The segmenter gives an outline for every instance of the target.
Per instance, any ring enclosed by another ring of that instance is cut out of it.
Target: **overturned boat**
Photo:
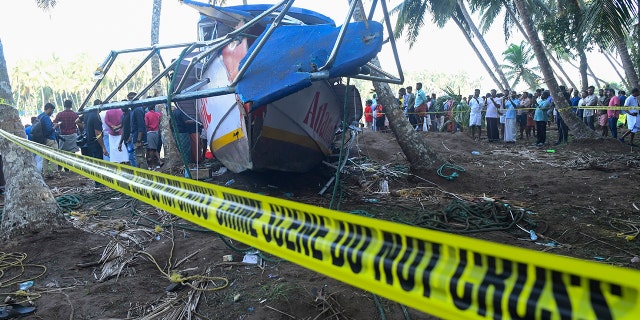
[[[250,5],[219,7],[199,1],[183,0],[183,3],[199,11],[198,41],[184,46],[183,52],[153,82],[166,75],[170,81],[170,94],[165,97],[155,97],[126,103],[131,104],[174,103],[189,116],[201,124],[206,133],[210,149],[216,158],[230,170],[237,173],[246,170],[273,170],[295,172],[305,172],[317,165],[331,152],[336,132],[342,123],[346,126],[359,120],[362,114],[362,100],[356,88],[342,84],[342,78],[350,77],[399,83],[403,82],[399,63],[400,80],[369,63],[381,50],[384,40],[383,24],[371,20],[351,21],[354,11],[365,12],[360,1],[353,1],[344,25],[337,26],[332,19],[314,11],[293,7],[293,0],[287,0],[275,5]],[[150,56],[172,46],[150,48]],[[108,57],[99,70],[107,70],[112,60]],[[101,106],[101,110],[114,107],[121,103]],[[383,76],[371,76],[373,69]],[[151,84],[137,95],[144,96],[144,91],[151,88]],[[388,24],[386,9],[383,3],[383,10]]]

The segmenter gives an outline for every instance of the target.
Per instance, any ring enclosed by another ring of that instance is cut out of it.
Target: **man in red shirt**
[[[77,145],[77,131],[76,120],[78,119],[78,115],[72,110],[73,104],[71,100],[65,100],[63,104],[65,110],[56,114],[56,116],[53,121],[54,125],[57,124],[59,125],[60,133],[58,144],[58,148],[62,150],[67,151],[74,153],[80,150]]]
[[[614,89],[611,88],[607,90],[610,98],[608,106],[615,107],[607,110],[607,116],[608,126],[610,131],[613,138],[617,139],[618,134],[617,125],[618,120],[620,112],[619,107],[621,106],[621,102]]]
[[[162,114],[155,111],[155,106],[153,105],[148,107],[148,111],[144,116],[147,133],[147,161],[149,170],[156,170],[160,169],[160,160],[158,151],[161,145],[159,127],[161,119]]]

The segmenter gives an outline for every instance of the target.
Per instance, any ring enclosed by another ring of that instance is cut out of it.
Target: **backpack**
[[[86,147],[87,141],[86,129],[85,131],[84,129],[82,130],[78,129],[77,132],[77,136],[76,143],[78,147],[82,148]]]
[[[40,116],[38,116],[36,122],[31,126],[30,135],[30,140],[36,142],[36,143],[45,144],[46,142],[46,138],[44,134],[44,127]]]

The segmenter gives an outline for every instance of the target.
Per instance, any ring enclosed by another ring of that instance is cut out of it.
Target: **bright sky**
[[[153,0],[58,0],[55,8],[49,12],[44,12],[35,6],[35,0],[0,0],[0,10],[3,14],[0,24],[0,36],[9,69],[19,60],[38,57],[47,58],[54,53],[63,59],[72,58],[82,52],[87,52],[96,59],[96,66],[103,61],[111,50],[145,47],[150,44],[150,25]],[[439,29],[430,22],[422,31],[421,40],[411,49],[400,40],[399,47],[401,63],[404,70],[428,70],[434,72],[456,73],[463,69],[473,78],[483,77],[482,90],[487,91],[495,86],[489,79],[461,32],[453,23],[449,23],[443,29]],[[163,0],[160,36],[160,45],[195,41],[196,36],[198,13],[178,0]],[[314,10],[333,18],[340,25],[347,9],[347,0],[320,1],[316,0],[297,0],[293,6]],[[507,46],[501,33],[502,22],[497,22],[495,28],[486,37],[498,60]],[[609,64],[605,61],[591,64],[599,76],[608,80],[620,82]],[[387,56],[381,56],[382,65],[390,65],[394,62]],[[568,67],[577,82],[579,78],[576,70]],[[227,4],[241,4],[241,0],[229,0]],[[274,3],[279,1],[254,1],[248,3]]]

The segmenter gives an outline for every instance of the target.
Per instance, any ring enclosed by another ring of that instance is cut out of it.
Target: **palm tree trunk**
[[[593,139],[599,137],[596,133],[585,125],[569,107],[568,103],[560,91],[558,84],[553,74],[552,68],[547,58],[541,41],[539,37],[528,9],[528,4],[523,0],[514,0],[523,22],[524,27],[530,40],[539,64],[545,78],[545,81],[552,95],[554,101],[563,119],[576,139]]]
[[[594,81],[598,87],[601,87],[600,82],[606,82],[603,79],[599,78],[595,75],[595,73],[589,65],[587,65],[587,66],[589,73],[594,80]],[[584,85],[583,86],[584,88]]]
[[[0,233],[2,238],[9,238],[16,235],[38,230],[48,230],[58,227],[63,224],[65,220],[58,210],[58,205],[50,190],[43,181],[41,174],[37,171],[33,155],[25,150],[5,139],[0,137],[0,146],[6,183],[5,190],[6,194],[4,211],[0,223]],[[19,137],[26,138],[25,132],[19,117],[18,110],[13,107],[12,93],[2,44],[0,39],[0,129]]]
[[[551,53],[547,47],[543,45],[546,57],[552,61],[556,67],[568,82],[572,88],[577,88],[560,63],[555,58]],[[529,38],[526,33],[519,19],[512,10],[510,6],[505,5],[507,12],[511,17],[517,27],[528,42],[530,42]],[[554,68],[554,72],[557,76],[557,73]],[[561,82],[565,82],[562,79]]]
[[[517,85],[520,80],[521,76],[520,72],[516,77],[514,81],[512,86],[510,87],[514,88]]]
[[[587,62],[587,67],[588,73],[593,79],[596,84],[597,87],[601,87],[600,82],[606,82],[606,81],[596,76],[595,72],[592,69]],[[566,60],[567,63],[579,71],[580,67],[575,65],[571,60]],[[582,90],[586,90],[586,87],[589,85],[583,84],[581,88]]]
[[[174,168],[180,165],[180,159],[170,125],[170,106],[159,106],[155,109],[162,114],[160,127],[164,156],[164,160],[167,168]],[[153,6],[151,32],[151,46],[157,45],[159,41],[160,21],[162,4],[162,0],[153,0]],[[155,78],[160,72],[160,63],[158,55],[154,55],[151,60],[151,66],[152,78]],[[161,94],[163,90],[159,81],[154,88],[154,95],[156,96]]]
[[[400,108],[396,107],[395,96],[388,83],[378,82],[372,82],[377,93],[378,101],[382,103],[384,112],[389,121],[389,125],[395,136],[398,143],[410,164],[410,171],[417,176],[432,175],[437,166],[445,162],[440,159],[435,151],[427,145],[425,139],[418,134],[409,123],[403,112]],[[356,10],[353,17],[357,21],[363,21],[367,19],[362,10]],[[377,57],[370,62],[379,67],[381,66]],[[381,3],[381,5],[386,5],[386,3]]]
[[[473,50],[483,66],[491,78],[498,87],[501,87],[501,83],[496,76],[479,50],[473,40],[464,27],[463,22],[456,18],[457,17],[452,17],[452,19],[456,24],[462,32],[465,38]]]
[[[638,75],[635,69],[627,47],[625,39],[621,37],[614,35],[614,43],[622,62],[626,77],[631,85],[631,88],[639,86],[639,80]]]
[[[609,55],[603,52],[603,54],[608,61],[609,62],[616,73],[620,78],[623,81],[621,82],[627,86],[627,88],[631,88],[633,87],[629,85],[629,83],[626,78],[622,76],[618,69],[612,60]]]
[[[467,10],[463,0],[457,0],[459,8],[463,15],[468,25],[472,31],[474,35],[478,38],[489,59],[494,66],[494,70],[497,74],[503,86],[499,86],[499,88],[503,93],[507,89],[509,89],[509,83],[500,66],[488,45],[485,40],[483,36],[479,31],[475,24],[471,18]]]
[[[582,88],[582,90],[586,90],[588,86],[588,77],[587,73],[588,67],[587,58],[586,54],[584,50],[578,50],[579,56],[579,64],[580,62],[579,71],[581,78]],[[600,87],[599,83],[596,79],[597,86]]]

